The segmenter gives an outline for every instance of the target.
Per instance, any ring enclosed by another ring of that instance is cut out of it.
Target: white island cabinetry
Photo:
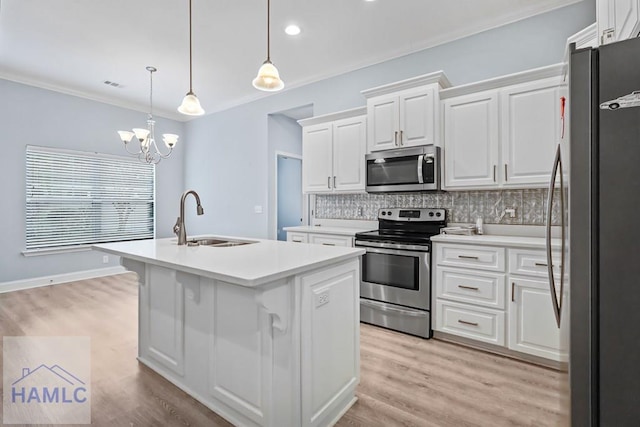
[[[139,275],[139,361],[147,366],[234,424],[246,426],[328,426],[336,422],[355,401],[355,389],[359,380],[359,258],[363,250],[260,240],[247,245],[233,247],[177,246],[176,238],[97,245],[96,249],[121,256],[122,264]]]

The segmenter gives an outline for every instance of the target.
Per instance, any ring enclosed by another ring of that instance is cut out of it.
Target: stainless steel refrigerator
[[[640,39],[631,39],[593,49],[573,50],[569,70],[570,88],[570,142],[563,147],[561,160],[565,160],[564,183],[568,185],[568,227],[567,231],[569,284],[565,286],[570,310],[558,309],[560,328],[570,328],[569,393],[571,425],[578,427],[598,426],[609,427],[640,426]],[[557,300],[564,294],[556,289]]]

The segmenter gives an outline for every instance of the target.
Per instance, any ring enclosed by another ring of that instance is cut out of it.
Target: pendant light
[[[205,112],[193,91],[192,78],[192,7],[192,0],[189,0],[189,62],[190,80],[189,91],[184,98],[181,104],[178,108],[179,112],[186,115],[199,116],[204,114]]]
[[[270,0],[267,0],[267,58],[259,69],[257,77],[253,81],[252,83],[255,88],[264,91],[276,91],[281,90],[284,86],[284,82],[280,79],[278,70],[272,63],[270,59]]]

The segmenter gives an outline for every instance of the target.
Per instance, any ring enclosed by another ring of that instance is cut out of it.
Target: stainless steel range
[[[426,338],[431,338],[431,256],[431,236],[439,234],[441,229],[446,226],[446,209],[417,208],[413,209],[397,208],[383,208],[378,211],[379,226],[378,230],[356,234],[355,246],[363,248],[367,251],[362,260],[361,283],[361,321]]]

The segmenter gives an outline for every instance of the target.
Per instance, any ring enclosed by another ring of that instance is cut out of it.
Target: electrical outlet
[[[504,210],[505,214],[509,215],[510,218],[515,218],[516,216],[516,208],[508,208]]]
[[[102,258],[102,260],[103,264],[107,264],[109,261],[109,257],[108,255],[104,255]]]
[[[263,213],[263,207],[260,205],[255,205],[254,208],[254,213],[259,214]]]
[[[329,303],[329,293],[330,292],[326,291],[324,292],[316,295],[315,298],[315,306],[316,308],[326,304]]]

